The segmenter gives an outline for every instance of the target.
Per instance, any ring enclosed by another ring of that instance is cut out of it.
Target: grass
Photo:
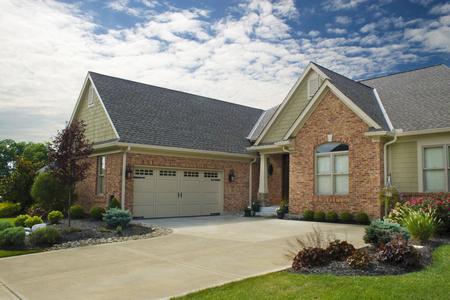
[[[42,251],[37,249],[27,250],[4,250],[0,249],[0,258],[8,257],[13,256],[29,254],[38,252]],[[14,225],[14,222],[15,218],[0,218],[0,221],[7,221]]]
[[[448,299],[450,292],[448,281],[450,277],[450,244],[438,248],[433,254],[433,264],[422,271],[396,276],[346,276],[324,275],[307,275],[284,272],[277,272],[205,290],[185,296],[179,299],[393,299],[397,300],[404,299]]]

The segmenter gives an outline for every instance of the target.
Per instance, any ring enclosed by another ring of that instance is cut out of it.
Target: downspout
[[[122,170],[121,189],[121,208],[124,209],[125,209],[125,204],[126,190],[125,192],[126,186],[126,171],[127,157],[127,153],[130,149],[132,147],[128,146],[127,149],[125,149],[123,153],[122,166]]]
[[[249,207],[252,207],[252,166],[257,160],[257,158],[255,158],[250,162],[249,167]]]
[[[390,141],[384,144],[384,180],[384,184],[386,187],[387,183],[388,172],[387,168],[388,166],[387,157],[387,147],[390,145],[394,144],[397,140],[397,132],[394,128],[393,133],[394,131],[394,138]]]

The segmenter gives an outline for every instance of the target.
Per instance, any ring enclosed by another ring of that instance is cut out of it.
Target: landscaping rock
[[[33,232],[41,228],[45,228],[47,225],[44,223],[40,223],[42,224],[36,224],[32,226],[31,231],[32,232]]]

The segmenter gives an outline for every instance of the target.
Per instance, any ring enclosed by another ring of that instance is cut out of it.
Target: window
[[[423,188],[424,192],[446,192],[450,190],[449,172],[450,168],[450,145],[443,145],[441,146],[435,146],[427,147],[423,148]]]
[[[105,165],[106,159],[106,157],[104,156],[101,156],[97,157],[97,194],[99,195],[104,194],[105,190],[105,169],[106,163]]]
[[[348,145],[337,143],[328,143],[319,146],[316,151],[316,193],[320,195],[348,194],[349,188],[348,156]]]
[[[218,173],[216,172],[204,172],[204,177],[207,178],[218,178]]]
[[[92,85],[90,88],[89,86],[88,93],[88,107],[90,107],[94,106],[94,93]]]
[[[320,78],[318,74],[316,73],[312,73],[309,78],[308,81],[308,97],[311,98],[312,98],[319,88],[320,84]]]
[[[184,177],[199,177],[199,172],[193,171],[184,171]]]
[[[152,176],[153,174],[153,170],[149,169],[135,169],[135,175],[148,176]]]
[[[163,176],[175,177],[176,175],[176,171],[174,170],[160,170],[160,174],[158,175]]]

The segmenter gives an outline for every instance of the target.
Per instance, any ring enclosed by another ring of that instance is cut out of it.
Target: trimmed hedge
[[[303,216],[303,220],[310,221],[312,221],[314,218],[314,212],[311,210],[306,210],[305,212],[304,210]]]
[[[32,216],[25,220],[24,225],[25,223],[25,226],[30,228],[34,225],[39,224],[45,223],[44,222],[41,217],[37,216]]]
[[[325,221],[325,213],[321,211],[317,212],[314,212],[314,216],[313,217],[314,221],[320,221],[318,222]]]
[[[105,209],[102,207],[93,207],[90,211],[90,215],[93,220],[96,220],[101,221],[103,218],[104,213],[105,215]]]
[[[353,221],[353,214],[352,214],[348,212],[344,212],[340,214],[339,218],[342,222],[349,223]]]
[[[331,211],[326,213],[325,220],[328,222],[337,222],[338,220],[338,216],[336,212]]]
[[[30,215],[26,214],[22,214],[22,215],[17,216],[15,220],[14,221],[14,225],[17,227],[25,227],[25,222],[29,217],[30,219]]]
[[[21,211],[21,207],[20,204],[16,203],[8,202],[0,202],[0,218],[12,217],[16,217],[20,212]]]
[[[4,230],[0,231],[0,247],[23,247],[25,244],[25,231],[23,227],[12,227]]]
[[[57,243],[61,240],[61,233],[55,228],[51,226],[49,226],[42,228],[38,229],[31,234],[30,237],[30,243],[34,246],[51,246]]]
[[[52,211],[48,214],[47,219],[48,220],[50,224],[56,224],[60,222],[64,217],[63,213],[59,211],[55,210],[56,211]]]
[[[112,228],[116,228],[118,226],[122,226],[122,228],[125,228],[131,220],[131,214],[128,210],[124,210],[116,208],[112,208],[107,210],[103,217],[103,220],[107,223],[108,227]]]
[[[2,231],[8,228],[14,227],[13,226],[10,222],[2,220],[0,220],[0,231]]]
[[[80,205],[72,205],[69,210],[71,218],[76,219],[80,219],[84,218],[85,214],[84,210],[83,209]]]
[[[364,212],[360,212],[355,215],[355,221],[359,224],[369,224],[370,222],[369,216],[365,213]]]

